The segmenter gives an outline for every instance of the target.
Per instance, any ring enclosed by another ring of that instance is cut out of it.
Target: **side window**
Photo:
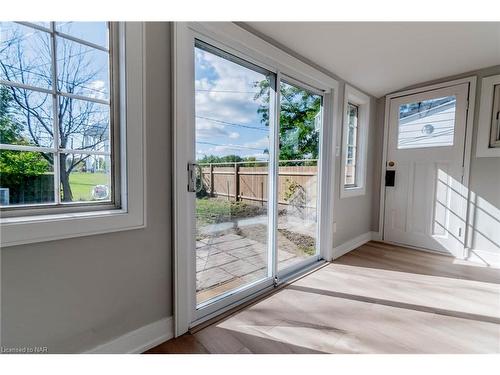
[[[355,187],[357,182],[356,164],[358,157],[358,126],[359,106],[348,102],[346,117],[347,115],[347,132],[346,155],[346,160],[344,174],[344,186]]]
[[[490,139],[490,145],[489,143],[490,148],[500,148],[500,84],[494,85],[493,102],[492,119]]]
[[[346,84],[344,102],[344,113],[342,133],[342,173],[340,194],[342,198],[364,194],[366,189],[366,163],[368,136],[368,126],[370,106],[370,97],[351,87]]]

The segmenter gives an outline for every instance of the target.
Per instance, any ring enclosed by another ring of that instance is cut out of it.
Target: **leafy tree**
[[[206,155],[202,158],[197,160],[199,164],[200,163],[208,163],[206,164],[215,163],[231,163],[240,162],[244,160],[243,158],[237,155],[216,156],[214,155]]]
[[[50,87],[56,85],[58,91],[73,94],[90,93],[95,98],[103,94],[96,86],[100,68],[96,67],[95,62],[89,52],[89,48],[64,38],[57,38],[57,65],[58,77],[57,82],[53,82],[51,64],[51,44],[48,32],[32,32],[28,35],[22,32],[21,26],[14,26],[0,44],[0,78],[6,80],[39,87]],[[65,149],[77,149],[82,151],[82,155],[78,156],[70,154],[61,153],[59,157],[59,165],[62,194],[62,201],[72,201],[73,197],[69,180],[69,176],[74,169],[91,156],[84,151],[100,149],[108,140],[108,109],[102,105],[91,101],[86,101],[67,96],[58,96],[57,108],[59,143],[58,147]],[[20,87],[8,86],[10,100],[6,101],[2,98],[3,105],[8,105],[7,116],[11,120],[3,123],[2,134],[9,136],[22,134],[24,144],[44,147],[47,138],[54,139],[53,128],[52,96],[36,92]],[[40,153],[49,166],[54,164],[53,153]],[[16,165],[13,160],[12,168]]]
[[[280,83],[280,90],[281,101],[280,112],[280,142],[279,159],[284,160],[301,159],[310,158],[314,159],[318,158],[319,145],[319,134],[315,127],[315,121],[320,112],[321,106],[321,97],[302,89],[285,83]],[[269,125],[269,119],[270,87],[268,79],[255,83],[255,87],[260,91],[255,95],[255,100],[261,100],[261,104],[258,111],[261,117],[261,122],[267,126]]]
[[[20,183],[25,176],[35,176],[43,174],[50,170],[49,164],[41,153],[25,151],[0,150],[0,174],[9,174],[9,180],[16,183]],[[11,98],[8,89],[4,87],[0,87],[0,143],[7,144],[28,145],[29,143],[21,135],[22,128],[20,124],[12,121],[9,115],[9,110]]]

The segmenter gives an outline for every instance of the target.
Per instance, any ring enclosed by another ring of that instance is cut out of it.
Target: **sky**
[[[37,88],[51,89],[51,58],[49,38],[49,34],[36,28],[11,22],[0,22],[0,59],[8,68],[10,81],[21,82],[21,71],[18,67],[23,66],[24,78],[24,83]],[[91,77],[88,81],[73,88],[73,93],[86,97],[104,100],[109,100],[109,57],[107,52],[57,36],[56,40],[57,50],[57,69],[59,84],[63,93],[67,88],[67,77],[75,77],[75,67],[80,63],[83,67],[78,78]],[[106,22],[55,22],[56,30],[98,45],[107,48],[109,43],[108,27]],[[97,123],[99,135],[104,125],[109,127],[109,105],[93,103],[91,112],[86,123],[77,129],[72,129],[70,140],[65,147],[76,148],[81,147],[83,139],[81,135]],[[46,124],[53,124],[53,110],[50,95],[34,90],[26,90],[29,105],[37,110]],[[39,122],[33,120],[31,129],[23,128],[23,134],[30,143],[48,147],[54,146],[52,137]],[[88,101],[74,99],[72,115],[73,119],[81,118],[83,112],[89,112]],[[12,40],[19,40],[22,57],[17,56],[17,43],[12,44]],[[36,22],[40,27],[51,27],[48,22]],[[2,70],[0,68],[0,79],[6,79]],[[64,124],[68,122],[69,115],[63,119]],[[18,116],[22,124],[23,115]],[[37,139],[36,143],[32,141],[33,136]]]
[[[254,83],[266,79],[265,75],[242,66],[199,48],[195,48],[196,148],[197,159],[201,158],[206,155],[222,156],[227,155],[238,155],[242,157],[255,157],[259,160],[268,160],[268,155],[263,151],[269,148],[269,128],[261,123],[261,118],[257,111],[261,102],[253,98],[258,91]]]

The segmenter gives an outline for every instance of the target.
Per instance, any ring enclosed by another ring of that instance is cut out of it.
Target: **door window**
[[[399,106],[398,138],[397,145],[397,149],[408,149],[433,147],[452,146],[454,142],[455,116],[456,108],[456,96],[448,96],[404,104]]]

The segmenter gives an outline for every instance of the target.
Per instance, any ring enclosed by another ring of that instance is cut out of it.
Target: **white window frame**
[[[104,210],[89,206],[88,211],[50,213],[50,210],[40,215],[30,215],[0,218],[1,234],[0,246],[3,247],[111,232],[142,228],[146,226],[145,202],[146,197],[145,152],[144,74],[144,23],[117,23],[119,45],[118,52],[119,82],[120,88],[119,98],[112,98],[118,105],[120,132],[118,142],[119,153],[114,154],[120,168],[119,175],[120,203],[119,207]]]
[[[490,147],[491,137],[492,132],[495,126],[500,126],[500,125],[494,123],[495,119],[493,117],[493,104],[495,86],[500,85],[500,75],[494,75],[482,79],[481,90],[481,94],[479,114],[476,150],[476,157],[500,157],[500,147]]]
[[[358,90],[347,84],[346,83],[344,93],[344,98],[343,115],[341,159],[340,188],[340,198],[345,198],[364,195],[366,191],[367,157],[367,153],[369,130],[370,108],[370,97]],[[345,173],[347,157],[347,151],[349,121],[348,110],[349,103],[358,106],[357,141],[356,154],[355,158],[356,162],[356,171],[355,186],[345,184]]]

